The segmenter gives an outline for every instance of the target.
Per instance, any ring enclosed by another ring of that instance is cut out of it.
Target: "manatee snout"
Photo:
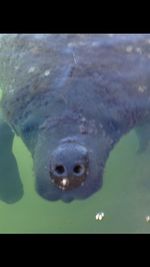
[[[60,145],[52,152],[50,160],[49,174],[51,182],[58,188],[62,190],[63,191],[69,191],[81,186],[83,186],[89,171],[89,159],[88,152],[87,148],[82,145],[74,143],[65,143],[67,144]]]
[[[45,199],[52,201],[61,200],[65,202],[69,202],[78,199],[84,199],[89,197],[98,191],[102,186],[103,180],[102,178],[105,162],[109,154],[109,152],[112,147],[112,143],[110,142],[110,138],[103,134],[102,134],[101,130],[84,134],[79,133],[78,124],[71,120],[67,120],[65,116],[65,120],[61,120],[61,124],[54,124],[49,129],[49,121],[44,121],[45,128],[41,127],[40,132],[37,138],[37,142],[33,154],[34,167],[36,178],[36,189],[39,195]]]

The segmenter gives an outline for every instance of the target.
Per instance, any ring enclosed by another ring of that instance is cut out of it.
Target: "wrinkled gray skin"
[[[149,124],[150,116],[150,35],[141,34],[117,35],[106,34],[86,35],[82,34],[74,35],[54,34],[50,35],[44,34],[36,34],[34,35],[6,35],[0,37],[0,86],[3,92],[1,107],[2,113],[1,117],[0,140],[1,148],[0,163],[0,169],[4,175],[0,175],[0,196],[2,200],[11,203],[20,199],[23,194],[23,188],[19,176],[15,159],[11,151],[13,137],[14,133],[20,136],[32,154],[36,180],[36,191],[44,198],[50,200],[57,200],[61,199],[67,203],[75,199],[84,199],[96,192],[102,185],[102,179],[105,164],[111,150],[121,137],[135,127],[139,127],[138,132],[140,136],[141,150],[145,148],[149,140],[150,128]],[[52,155],[61,150],[68,165],[79,156],[74,151],[80,148],[87,151],[88,163],[86,177],[83,186],[78,186],[69,190],[63,190],[51,181],[50,165],[52,160]],[[3,169],[3,162],[8,165],[12,164],[12,173]],[[5,141],[3,131],[5,127],[9,137]],[[14,182],[12,177],[16,177],[14,190],[12,189]],[[6,161],[11,153],[12,159]],[[6,143],[8,148],[4,154]],[[4,186],[4,178],[6,184],[11,187]]]

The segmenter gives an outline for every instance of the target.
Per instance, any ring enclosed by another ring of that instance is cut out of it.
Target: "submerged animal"
[[[16,160],[12,152],[12,146],[14,134],[20,136],[32,155],[34,165],[36,190],[41,197],[51,201],[60,199],[67,202],[77,199],[85,199],[100,189],[102,185],[104,168],[110,152],[123,135],[136,127],[139,135],[140,149],[145,149],[148,144],[150,132],[150,34],[144,34],[14,34],[0,35],[0,87],[3,93],[1,102],[0,133],[0,199],[6,202],[11,203],[19,200],[23,194],[23,188],[17,166]]]

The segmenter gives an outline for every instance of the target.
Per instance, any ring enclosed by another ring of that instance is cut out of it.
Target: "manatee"
[[[135,128],[139,137],[140,150],[144,151],[148,146],[150,131],[150,34],[5,34],[0,36],[0,86],[2,93],[0,120],[0,199],[8,203],[13,203],[23,197],[23,187],[20,177],[15,157],[12,151],[13,138],[15,134],[20,136],[32,155],[35,177],[35,187],[38,194],[45,199],[52,201],[60,200],[67,202],[77,199],[85,199],[96,193],[103,185],[103,175],[106,163],[111,151],[123,135],[127,134],[131,129]]]

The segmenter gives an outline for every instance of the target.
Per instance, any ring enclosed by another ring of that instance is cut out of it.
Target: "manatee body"
[[[12,152],[12,142],[15,133],[20,136],[32,154],[33,159],[37,192],[44,198],[50,200],[61,200],[68,202],[74,199],[85,199],[102,187],[102,180],[105,164],[110,152],[121,137],[135,127],[139,127],[140,137],[143,133],[148,138],[141,138],[141,147],[146,147],[149,140],[150,126],[150,35],[141,34],[32,34],[0,35],[0,87],[3,92],[1,107],[0,142],[1,146],[0,165],[0,198],[4,201],[11,203],[20,199],[23,194],[23,188],[19,175],[15,158]],[[11,172],[8,168],[11,164]]]

